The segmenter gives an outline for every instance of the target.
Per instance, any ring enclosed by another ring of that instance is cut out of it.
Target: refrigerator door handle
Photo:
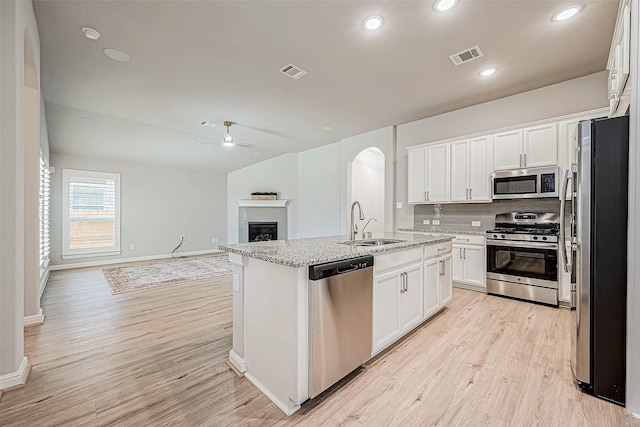
[[[560,209],[560,232],[559,241],[560,251],[562,255],[564,262],[564,268],[565,272],[569,273],[572,269],[571,260],[567,253],[565,238],[566,233],[565,232],[565,217],[566,193],[569,181],[573,179],[573,174],[572,169],[568,169],[565,174],[562,187]],[[573,200],[573,188],[571,196]]]

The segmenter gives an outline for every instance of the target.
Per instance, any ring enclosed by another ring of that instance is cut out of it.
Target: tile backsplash
[[[480,232],[494,227],[495,219],[495,215],[499,213],[516,212],[548,212],[559,213],[560,209],[560,201],[557,199],[534,199],[530,200],[498,200],[491,203],[475,203],[431,205],[414,205],[414,227],[427,227],[423,224],[423,220],[433,221],[433,219],[440,219],[439,227],[448,227],[458,226],[471,227],[473,221],[480,221],[481,225],[476,227]],[[438,217],[436,213],[438,205],[440,211]]]

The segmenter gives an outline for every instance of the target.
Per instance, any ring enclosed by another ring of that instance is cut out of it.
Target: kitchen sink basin
[[[344,241],[339,243],[348,245],[357,246],[379,246],[406,242],[406,240],[390,239],[379,238],[379,239],[356,240]]]

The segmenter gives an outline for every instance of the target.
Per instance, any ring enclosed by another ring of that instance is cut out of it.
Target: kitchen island
[[[435,314],[451,299],[451,235],[397,234],[380,236],[387,240],[388,244],[363,246],[355,244],[345,236],[245,243],[219,246],[221,250],[228,252],[233,268],[233,344],[229,356],[229,362],[288,415],[298,410],[303,402],[309,399],[310,319],[309,266],[358,258],[369,255],[374,256],[371,349],[372,357]]]

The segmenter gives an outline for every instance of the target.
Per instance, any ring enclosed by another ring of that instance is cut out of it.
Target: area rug
[[[197,280],[207,279],[231,274],[232,270],[228,255],[224,253],[215,255],[181,259],[172,259],[150,263],[111,267],[102,269],[103,274],[111,290],[112,294],[116,294],[182,283]]]

